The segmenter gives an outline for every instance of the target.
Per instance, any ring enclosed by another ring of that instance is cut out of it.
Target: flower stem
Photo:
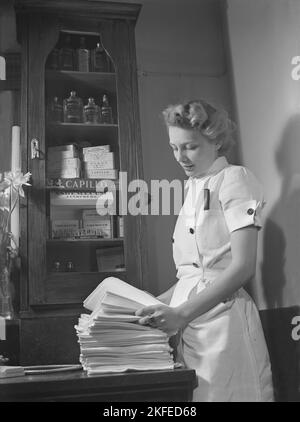
[[[18,194],[17,194],[14,201],[12,206],[10,206],[10,210],[7,218],[4,230],[7,231],[11,215],[15,208],[18,200]],[[10,202],[13,198],[13,189],[14,191],[12,184],[10,187]]]

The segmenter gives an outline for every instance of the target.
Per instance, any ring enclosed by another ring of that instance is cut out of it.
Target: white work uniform
[[[190,178],[187,183],[188,190],[185,201],[178,217],[173,237],[173,254],[176,267],[178,280],[170,303],[172,307],[178,306],[204,289],[217,278],[230,263],[232,258],[231,252],[230,233],[237,229],[252,225],[261,227],[260,215],[263,204],[263,195],[259,182],[249,170],[241,166],[229,165],[225,157],[219,157],[203,178]],[[254,303],[244,289],[240,288],[233,296],[190,322],[182,333],[178,353],[188,367],[196,370],[198,382],[198,387],[194,390],[193,401],[273,401],[272,377],[268,352],[258,312]]]

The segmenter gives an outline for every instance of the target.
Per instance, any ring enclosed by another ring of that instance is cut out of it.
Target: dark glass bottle
[[[106,72],[108,71],[108,67],[107,56],[105,51],[101,43],[97,43],[96,47],[93,51],[92,59],[93,65],[93,71],[98,72]]]
[[[71,44],[71,36],[66,34],[63,40],[63,44],[59,51],[60,61],[60,69],[63,70],[74,70],[74,51]]]
[[[71,91],[70,96],[70,97],[64,100],[63,110],[64,114],[64,122],[69,123],[81,123],[82,121],[83,107],[82,99],[78,97],[77,96],[75,91]]]
[[[80,43],[79,47],[76,51],[76,55],[77,61],[76,59],[77,65],[77,70],[83,72],[89,72],[90,68],[90,52],[86,47],[86,42],[85,37],[80,37]]]
[[[112,124],[113,122],[112,108],[111,107],[109,103],[108,97],[105,93],[103,96],[101,109],[100,114],[100,119],[101,123],[108,124]]]

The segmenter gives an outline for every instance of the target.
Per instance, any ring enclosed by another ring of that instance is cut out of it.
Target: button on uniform
[[[254,209],[253,208],[249,208],[247,211],[248,216],[249,215],[253,215],[254,213]]]
[[[191,228],[189,230],[191,234],[194,234],[194,230],[195,229]]]
[[[199,265],[198,264],[194,262],[192,265],[197,268],[199,268]]]

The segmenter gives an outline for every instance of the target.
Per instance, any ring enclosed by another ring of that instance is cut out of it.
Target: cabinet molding
[[[124,19],[136,21],[141,9],[141,4],[125,3],[114,3],[97,0],[67,0],[63,1],[57,0],[47,0],[43,1],[39,0],[15,0],[15,5],[17,13],[22,13],[31,14],[35,13],[40,14],[42,13],[53,14],[62,18],[77,17],[87,18],[93,20],[98,20],[100,14],[102,18],[117,19]]]

